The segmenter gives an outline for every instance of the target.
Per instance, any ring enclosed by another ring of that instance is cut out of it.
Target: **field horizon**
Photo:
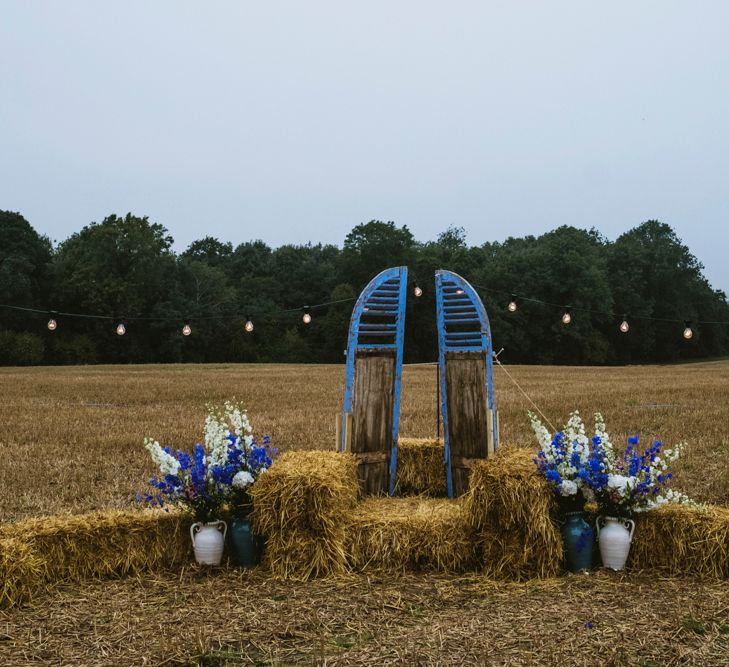
[[[142,441],[147,435],[173,447],[190,450],[201,438],[206,404],[237,398],[247,408],[256,434],[270,433],[273,444],[281,449],[334,449],[335,417],[341,409],[344,384],[343,364],[159,364],[0,368],[0,455],[11,464],[0,467],[0,522],[38,516],[135,507],[135,497],[154,471]],[[714,360],[688,364],[611,367],[509,365],[506,369],[558,429],[571,411],[578,408],[589,429],[594,411],[602,412],[615,445],[623,444],[628,435],[639,434],[644,445],[655,437],[670,445],[687,441],[686,453],[679,466],[675,485],[699,501],[729,505],[729,438],[723,426],[729,421],[729,405],[725,400],[729,383],[729,360]],[[436,437],[436,369],[432,364],[404,366],[400,434],[404,437]],[[532,405],[499,367],[494,368],[496,398],[500,416],[502,446],[537,447],[526,414]]]

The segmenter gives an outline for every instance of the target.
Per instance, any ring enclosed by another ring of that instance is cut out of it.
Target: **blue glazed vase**
[[[252,532],[251,523],[247,518],[235,518],[232,523],[230,530],[232,549],[232,561],[234,565],[246,567],[252,567],[260,563],[261,555],[261,538]]]
[[[576,511],[566,513],[561,531],[564,543],[566,568],[570,572],[578,572],[591,569],[593,555],[593,530],[585,520],[583,511]]]

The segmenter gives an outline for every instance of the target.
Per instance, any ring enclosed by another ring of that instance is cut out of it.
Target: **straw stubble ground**
[[[410,666],[465,665],[642,665],[726,666],[729,653],[729,616],[725,583],[601,573],[516,584],[495,584],[479,576],[415,575],[379,577],[354,576],[320,579],[306,583],[278,582],[260,571],[224,571],[211,573],[192,568],[179,574],[81,585],[11,613],[0,612],[0,665],[264,665],[280,667],[288,665],[387,665]]]
[[[439,574],[347,576],[304,583],[277,582],[263,571],[201,570],[191,567],[181,573],[68,586],[23,608],[0,612],[0,664],[323,664],[412,665],[463,664],[673,664],[726,665],[729,661],[729,607],[726,581],[667,579],[645,573],[617,576],[604,573],[515,584],[489,583],[482,574],[456,577]],[[281,449],[332,448],[335,416],[342,400],[342,366],[239,366],[231,365],[8,369],[0,369],[0,518],[5,524],[27,517],[133,506],[133,496],[153,470],[141,443],[145,434],[185,449],[200,437],[205,404],[236,396],[246,404],[257,432],[269,432]],[[677,480],[694,498],[729,506],[729,361],[682,366],[632,367],[618,369],[510,367],[510,371],[552,421],[560,424],[575,407],[585,416],[602,409],[616,442],[631,433],[690,443]],[[435,434],[435,373],[432,367],[405,368],[401,433],[429,438]],[[532,447],[525,399],[499,368],[495,370],[503,442]]]

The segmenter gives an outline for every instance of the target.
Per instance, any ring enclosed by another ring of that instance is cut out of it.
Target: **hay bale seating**
[[[552,493],[522,450],[506,450],[490,460],[477,464],[472,471],[472,491],[459,500],[421,496],[400,498],[369,497],[358,502],[359,488],[356,478],[356,460],[352,455],[333,452],[288,452],[254,486],[254,525],[267,539],[266,563],[277,576],[300,580],[339,572],[379,569],[390,571],[419,570],[460,572],[482,568],[489,576],[516,579],[553,575],[561,570],[562,544],[559,532],[550,515],[553,505]],[[445,491],[442,457],[442,444],[435,440],[404,439],[399,466],[399,490],[437,495]]]
[[[252,517],[255,530],[267,538],[266,563],[277,576],[299,580],[348,571],[345,549],[345,517],[350,516],[358,501],[359,487],[356,476],[357,463],[353,455],[319,451],[285,452],[266,473],[260,477],[251,489],[255,510]]]
[[[398,454],[396,488],[396,495],[425,495],[435,497],[445,497],[447,493],[443,462],[443,439],[400,438],[398,442]]]
[[[563,547],[561,535],[555,519],[556,505],[554,495],[545,479],[536,471],[531,450],[503,447],[491,459],[477,462],[472,469],[469,492],[464,499],[464,511],[477,532],[483,551],[483,572],[492,578],[516,580],[554,576],[561,571],[563,559]]]
[[[28,600],[36,594],[41,586],[43,574],[43,565],[40,557],[36,554],[28,543],[16,538],[0,538],[0,608],[11,607]]]
[[[264,563],[276,577],[301,580],[354,571],[391,571],[420,570],[454,572],[479,570],[489,578],[515,580],[554,576],[562,572],[562,543],[557,524],[553,493],[532,463],[532,450],[503,447],[489,460],[476,463],[472,469],[469,493],[457,500],[425,496],[359,498],[356,460],[352,455],[320,451],[287,452],[254,486],[254,526],[268,540]],[[0,607],[9,607],[26,601],[60,583],[175,568],[191,562],[191,546],[186,522],[176,513],[109,511],[80,515],[42,518],[0,525]],[[639,515],[628,567],[632,569],[656,568],[671,574],[729,578],[729,507],[667,506]],[[438,495],[441,490],[435,483],[434,462],[440,442],[411,440],[405,447],[402,489]]]
[[[475,569],[478,562],[478,541],[471,526],[464,515],[461,502],[417,496],[402,498],[369,497],[363,500],[347,522],[347,536],[346,547],[348,563],[352,569],[359,571],[373,569],[402,572],[410,570],[422,570],[448,572],[462,572]]]
[[[282,457],[255,488],[256,526],[267,538],[266,562],[276,575],[300,580],[337,572],[380,570],[388,571],[421,570],[459,572],[476,569],[492,579],[519,580],[556,576],[563,571],[563,545],[556,518],[556,502],[550,487],[533,465],[533,450],[503,446],[492,459],[476,463],[472,470],[469,492],[459,500],[423,496],[394,498],[370,497],[359,500],[354,456],[332,452],[292,452]],[[729,578],[729,508],[713,507],[702,509],[672,505],[639,516],[629,567],[635,569],[658,567],[669,572]],[[398,468],[403,479],[398,481],[398,490],[439,495],[443,489],[435,483],[435,463],[442,460],[442,445],[434,440],[404,439]]]
[[[695,507],[680,505],[667,505],[636,516],[635,531],[628,562],[628,568],[639,569],[649,568],[662,570],[671,575],[685,574],[724,579],[729,578],[729,508],[713,506]]]
[[[179,516],[172,513],[156,512],[109,511],[85,514],[31,519],[9,524],[0,524],[0,607],[10,607],[31,599],[35,593],[47,591],[62,582],[78,582],[92,578],[115,578],[142,571],[155,571],[177,567],[190,561],[190,537]]]

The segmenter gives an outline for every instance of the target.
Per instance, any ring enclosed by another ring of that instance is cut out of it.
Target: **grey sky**
[[[450,224],[465,227],[471,244],[543,232],[562,224],[597,228],[611,239],[646,219],[657,218],[671,225],[704,265],[712,286],[729,291],[729,196],[729,3],[717,2],[485,2],[341,2],[107,2],[0,0],[0,208],[21,211],[40,232],[60,241],[92,220],[130,211],[166,225],[180,250],[205,234],[236,243],[260,237],[272,245],[317,241],[339,243],[355,224],[375,218],[407,224],[419,240],[433,239]]]

